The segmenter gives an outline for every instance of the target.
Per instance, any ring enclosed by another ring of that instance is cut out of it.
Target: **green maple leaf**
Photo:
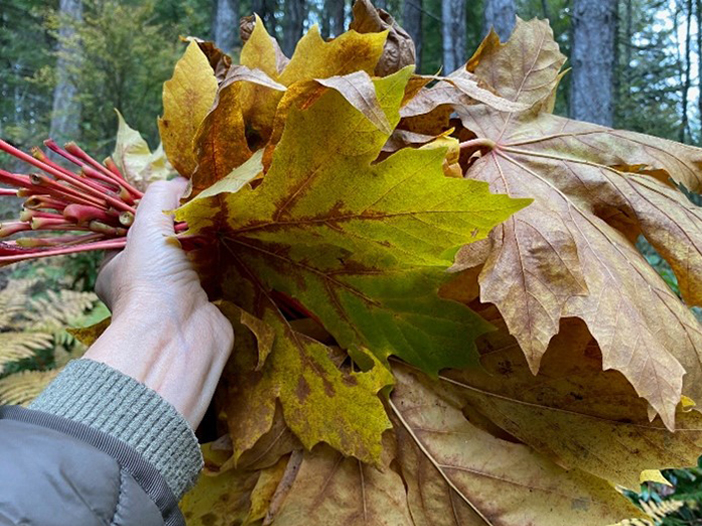
[[[177,211],[177,219],[187,221],[190,233],[215,234],[221,242],[219,260],[224,278],[224,298],[276,327],[276,346],[267,361],[273,361],[273,390],[281,399],[287,422],[308,448],[320,440],[366,460],[377,460],[380,453],[380,434],[388,422],[380,406],[357,420],[357,427],[368,421],[377,421],[374,444],[352,431],[340,438],[338,428],[312,416],[316,407],[331,415],[335,405],[310,401],[317,396],[336,397],[342,379],[323,352],[323,345],[300,344],[293,331],[279,327],[285,322],[273,306],[270,291],[284,293],[317,318],[344,349],[369,349],[380,368],[389,355],[396,355],[432,374],[447,366],[464,366],[474,359],[474,339],[490,329],[490,325],[461,304],[437,296],[457,247],[485,237],[494,226],[531,202],[490,194],[485,183],[446,177],[442,169],[446,148],[407,149],[374,163],[388,137],[334,89],[327,91],[307,109],[292,108],[271,165],[260,185],[192,200]],[[391,76],[374,81],[376,99],[393,128],[399,120],[399,109],[412,68],[407,68]],[[384,384],[357,382],[354,388],[375,395]],[[298,387],[303,378],[315,390],[313,398],[310,390]],[[348,410],[339,396],[338,412]],[[353,396],[354,389],[345,388],[346,396]],[[307,375],[317,376],[316,387]],[[302,421],[292,416],[304,414]]]

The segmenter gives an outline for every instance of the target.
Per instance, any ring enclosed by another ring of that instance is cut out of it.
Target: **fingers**
[[[140,232],[153,232],[157,231],[165,235],[173,235],[173,218],[167,215],[163,211],[173,210],[179,206],[179,201],[188,186],[188,181],[181,177],[168,181],[157,181],[149,186],[139,204],[134,223],[130,229],[136,235]]]

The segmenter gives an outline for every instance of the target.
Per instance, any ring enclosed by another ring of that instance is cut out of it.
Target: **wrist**
[[[121,313],[86,353],[85,357],[105,364],[131,377],[157,392],[174,406],[195,428],[204,413],[229,355],[233,341],[233,332],[230,324],[212,303],[207,302],[182,311],[167,307],[146,311],[137,308]]]

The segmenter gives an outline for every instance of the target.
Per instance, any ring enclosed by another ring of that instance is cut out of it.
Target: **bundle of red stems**
[[[73,143],[68,143],[62,148],[50,139],[44,142],[47,148],[78,167],[76,173],[51,160],[40,148],[33,148],[31,156],[0,139],[0,150],[40,170],[26,174],[13,173],[0,169],[0,184],[13,188],[0,188],[0,196],[14,196],[26,199],[18,219],[0,223],[0,266],[18,261],[80,252],[123,248],[126,243],[126,234],[134,220],[136,208],[143,193],[128,182],[110,157],[102,165]],[[176,223],[175,230],[184,248],[194,247],[198,241],[182,234],[187,228],[186,223]],[[46,234],[26,236],[29,231],[40,231]]]

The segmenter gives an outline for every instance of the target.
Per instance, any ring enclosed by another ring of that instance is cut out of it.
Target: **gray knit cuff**
[[[203,465],[203,459],[195,434],[186,420],[174,407],[154,391],[130,377],[100,362],[83,358],[70,362],[28,408],[49,413],[82,423],[125,442],[137,451],[160,472],[178,500],[195,482]]]

